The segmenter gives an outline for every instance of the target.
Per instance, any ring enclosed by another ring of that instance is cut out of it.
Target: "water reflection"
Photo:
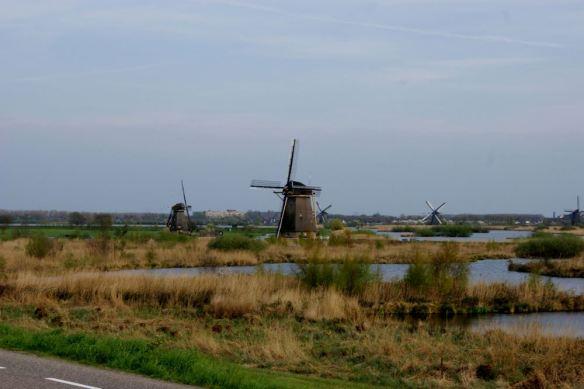
[[[422,325],[428,325],[432,332],[443,332],[454,327],[479,333],[483,333],[493,330],[502,330],[511,334],[522,336],[540,335],[549,336],[560,336],[584,338],[584,312],[548,312],[544,313],[514,314],[461,315],[457,315],[449,318],[445,318],[437,315],[432,315],[422,319],[409,316],[400,318],[409,324],[410,330],[415,331]]]

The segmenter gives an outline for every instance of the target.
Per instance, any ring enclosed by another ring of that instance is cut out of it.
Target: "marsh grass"
[[[222,251],[246,251],[259,252],[266,248],[266,244],[261,241],[244,235],[238,234],[226,234],[210,241],[208,245],[209,248]]]
[[[318,249],[321,260],[332,263],[340,263],[347,257],[358,258],[370,258],[372,263],[412,263],[415,250],[427,253],[429,258],[440,251],[441,245],[435,242],[411,242],[405,243],[382,239],[355,239],[350,247],[345,245],[335,246],[319,240],[300,241],[285,239],[272,244],[259,242],[265,246],[260,252],[250,250],[218,250],[208,247],[211,238],[190,238],[185,242],[161,242],[151,239],[145,242],[128,239],[51,239],[60,245],[59,250],[44,258],[42,262],[26,255],[25,247],[28,242],[26,238],[0,242],[0,253],[6,260],[6,273],[28,271],[47,274],[58,274],[64,271],[95,270],[107,270],[145,268],[239,265],[255,265],[261,263],[277,263],[288,262],[305,263],[310,259],[313,252]],[[464,261],[485,258],[513,258],[515,243],[503,243],[488,247],[486,242],[470,242],[458,244],[459,258]],[[156,258],[149,258],[147,254],[151,250],[156,251]]]
[[[477,335],[455,328],[436,328],[421,320],[414,325],[396,321],[383,313],[403,307],[420,310],[421,301],[408,301],[408,291],[401,282],[369,284],[361,293],[350,295],[339,292],[335,287],[308,289],[297,278],[272,275],[179,277],[175,278],[86,273],[54,277],[42,277],[26,274],[4,282],[0,299],[0,318],[3,322],[35,329],[59,328],[60,337],[81,331],[92,336],[114,336],[123,339],[148,339],[152,352],[160,355],[166,350],[175,350],[189,354],[195,348],[211,356],[250,366],[320,377],[357,381],[370,385],[431,387],[456,386],[483,386],[488,383],[477,376],[477,371],[490,370],[492,375],[482,375],[503,386],[531,381],[535,374],[548,386],[575,385],[584,378],[581,363],[584,353],[584,341],[566,338],[551,339],[534,332],[518,338],[499,331],[488,331]],[[558,308],[569,295],[561,294],[539,282],[513,287],[503,284],[470,286],[460,301],[478,308],[496,304],[510,308],[531,304],[544,304]],[[118,358],[99,347],[87,348],[67,337],[70,352],[58,355],[92,363],[104,363]],[[136,356],[136,368],[143,369],[148,360],[141,360],[141,350],[125,347],[127,357]],[[441,301],[427,296],[429,311],[439,312]],[[25,338],[18,337],[8,347],[29,347]],[[56,352],[61,346],[43,342],[47,347],[36,351]],[[96,362],[92,352],[108,357]],[[0,345],[6,335],[0,331]],[[74,357],[66,354],[78,349]],[[197,367],[197,359],[188,361]],[[351,383],[336,384],[345,387]]]
[[[558,259],[575,257],[581,254],[584,250],[584,240],[577,236],[569,234],[552,235],[545,233],[536,233],[533,237],[521,242],[516,248],[516,252],[517,256],[524,258]]]
[[[534,261],[526,263],[519,263],[511,261],[509,263],[508,269],[511,271],[534,273],[541,275],[556,277],[575,278],[584,278],[584,258],[576,258],[572,259],[555,260],[539,261]]]

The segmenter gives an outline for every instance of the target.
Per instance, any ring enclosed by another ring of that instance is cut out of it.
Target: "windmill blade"
[[[190,207],[187,202],[184,186],[183,180],[181,180],[181,184],[183,196],[187,217],[189,228],[190,230],[191,226],[191,223],[189,209]]]
[[[579,212],[580,208],[580,196],[577,196],[577,209]]]
[[[264,180],[257,180],[253,179],[250,185],[251,188],[257,188],[278,189],[283,189],[283,188],[282,184],[278,181]]]
[[[437,222],[441,225],[443,224],[442,220],[439,218],[438,214],[434,214],[434,216]]]
[[[435,211],[434,207],[432,205],[429,201],[426,201],[427,206],[433,211]]]
[[[287,180],[286,183],[288,183],[294,180],[295,176],[298,157],[298,155],[299,143],[297,139],[293,139],[288,170]]]
[[[286,208],[287,204],[288,197],[286,196],[284,196],[284,198],[282,202],[282,206],[281,213],[277,229],[276,238],[278,239],[280,236]]]
[[[323,212],[327,213],[325,212],[332,207],[332,204],[328,206],[323,210],[321,211]]]
[[[424,222],[428,220],[432,215],[432,213],[431,213],[427,215],[420,221],[423,222]]]
[[[438,212],[443,206],[447,204],[447,202],[442,203],[439,207],[438,206],[435,210],[435,212]]]

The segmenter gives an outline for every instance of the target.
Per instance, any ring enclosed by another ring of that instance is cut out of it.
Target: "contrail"
[[[83,72],[70,73],[52,74],[45,75],[16,78],[2,81],[2,83],[11,82],[20,82],[41,81],[61,79],[83,78],[91,76],[95,76],[107,74],[130,72],[149,69],[163,66],[163,64],[148,64],[142,65],[111,69],[96,70]]]
[[[336,24],[348,25],[367,28],[413,34],[455,39],[480,41],[507,44],[515,44],[536,47],[561,48],[565,46],[558,43],[517,39],[503,36],[493,35],[476,35],[456,33],[434,30],[407,27],[396,25],[362,22],[340,19],[332,17],[295,13],[286,11],[276,8],[232,0],[215,0],[211,3],[220,3],[226,5],[282,15],[300,19]]]

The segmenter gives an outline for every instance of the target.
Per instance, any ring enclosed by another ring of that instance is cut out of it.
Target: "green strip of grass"
[[[319,388],[348,387],[366,387],[356,384],[333,380],[305,377],[284,373],[278,373],[242,367],[235,364],[208,357],[195,350],[169,348],[144,339],[126,339],[82,333],[67,333],[61,330],[31,330],[0,323],[0,348],[39,353],[63,358],[88,364],[106,367],[140,374],[156,378],[185,384],[227,388],[298,388],[315,387]],[[396,382],[395,387],[404,387],[402,382]]]

